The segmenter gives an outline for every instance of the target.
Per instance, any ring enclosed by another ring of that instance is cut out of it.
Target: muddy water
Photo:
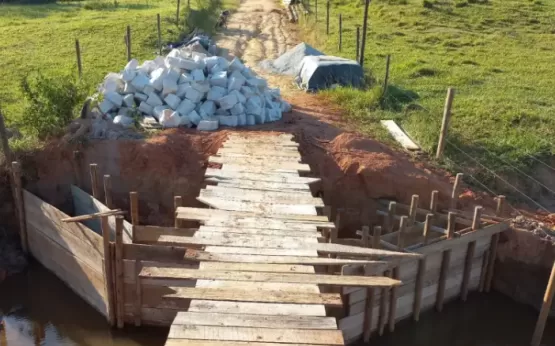
[[[143,328],[120,331],[108,328],[104,319],[78,297],[57,278],[37,263],[32,263],[26,273],[10,277],[0,285],[0,316],[3,316],[3,330],[0,328],[0,346],[14,346],[39,345],[46,346],[69,345],[156,346],[164,344],[167,329],[159,328]],[[444,346],[504,346],[509,345],[519,346],[528,345],[537,315],[532,309],[515,303],[509,299],[497,294],[481,295],[476,294],[471,296],[466,304],[454,302],[447,305],[441,314],[433,312],[423,314],[419,323],[405,321],[397,324],[395,333],[372,339],[371,346]],[[551,320],[547,325],[543,345],[555,345],[555,320]]]

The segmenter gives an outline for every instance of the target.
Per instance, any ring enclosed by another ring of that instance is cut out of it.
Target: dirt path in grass
[[[296,36],[295,27],[289,23],[284,8],[279,3],[274,0],[242,0],[238,10],[229,18],[227,29],[223,30],[218,37],[218,47],[223,48],[228,50],[229,54],[240,57],[246,64],[252,67],[256,66],[260,61],[267,59],[274,59],[298,43]]]

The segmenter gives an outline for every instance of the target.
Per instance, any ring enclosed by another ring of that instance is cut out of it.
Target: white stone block
[[[202,131],[213,131],[218,129],[218,121],[214,120],[201,120],[197,126],[197,130]]]
[[[184,83],[186,84],[179,84],[178,86],[178,90],[176,94],[178,97],[183,98],[184,98],[188,90],[192,88],[190,84],[188,83]]]
[[[178,81],[181,75],[181,71],[180,69],[168,68],[165,73],[164,79],[168,79],[173,81],[177,84]]]
[[[267,92],[268,93],[271,95],[272,95],[273,99],[280,99],[281,95],[280,90],[279,88],[268,88],[265,93]]]
[[[212,57],[208,57],[204,58],[205,68],[208,70],[212,69],[214,66],[218,64],[219,57],[215,56],[210,56]]]
[[[176,57],[181,57],[181,53],[179,49],[174,49],[176,48],[172,49],[168,54],[167,57],[178,58]]]
[[[188,73],[182,73],[180,77],[178,83],[178,84],[182,84],[192,82],[193,80],[192,76]]]
[[[242,71],[244,68],[245,67],[240,60],[236,57],[230,62],[228,69],[230,71]]]
[[[267,81],[262,78],[258,77],[255,77],[251,78],[247,78],[246,83],[248,85],[254,87],[263,88],[267,87]]]
[[[219,116],[218,119],[220,125],[233,127],[237,127],[238,125],[238,116],[233,115],[231,116]]]
[[[278,109],[273,108],[271,109],[266,109],[266,115],[265,122],[272,122],[280,120],[282,116],[281,111],[282,110]]]
[[[157,68],[151,73],[150,84],[155,90],[161,91],[163,87],[163,82],[165,75],[166,70],[163,68]]]
[[[126,81],[124,82],[129,82],[133,80],[136,77],[137,73],[135,69],[131,70],[125,69],[122,73],[122,80]]]
[[[122,126],[126,128],[132,127],[134,125],[134,121],[133,118],[123,115],[118,115],[114,117],[113,122],[115,124],[121,125]]]
[[[223,72],[221,71],[228,73],[219,65],[215,65],[209,70],[209,74],[214,75],[219,74],[217,73]]]
[[[107,99],[104,99],[99,105],[98,107],[102,114],[106,114],[116,107],[116,105]]]
[[[126,107],[122,107],[117,111],[117,115],[119,115],[130,116],[131,114],[130,108]]]
[[[210,89],[210,83],[207,81],[195,81],[191,83],[191,87],[198,91],[203,93],[207,93]]]
[[[157,68],[166,68],[165,59],[165,58],[161,56],[157,56],[153,61],[156,67],[152,70],[155,70]]]
[[[198,125],[202,119],[198,113],[194,110],[187,115],[187,116],[192,123],[196,125]]]
[[[106,99],[113,103],[115,106],[120,107],[122,106],[123,99],[121,95],[119,93],[112,91],[104,93],[104,99]]]
[[[134,95],[132,94],[127,94],[127,95],[123,97],[123,104],[127,107],[131,108],[135,106],[134,97]]]
[[[241,114],[245,113],[245,108],[242,103],[237,102],[230,110],[231,114],[237,116]]]
[[[103,83],[100,89],[103,93],[110,92],[118,92],[122,91],[124,86],[124,81],[120,78],[123,77],[119,74],[115,73],[108,73],[105,78]]]
[[[178,113],[173,111],[167,110],[165,111],[164,111],[160,118],[160,124],[166,128],[177,127],[180,125],[181,119]]]
[[[125,70],[136,70],[138,68],[139,64],[139,62],[135,59],[131,59],[126,65],[124,69]]]
[[[170,106],[173,110],[176,110],[180,104],[181,103],[181,99],[180,98],[173,94],[168,94],[164,99],[165,103]]]
[[[244,104],[246,103],[247,99],[243,94],[236,90],[232,90],[230,93],[230,94],[234,94],[237,98],[238,102]]]
[[[245,67],[240,71],[247,80],[253,78],[257,76],[252,72],[252,70],[250,68]]]
[[[281,111],[285,113],[290,112],[292,109],[291,105],[287,102],[283,100],[282,100],[280,104],[281,106]]]
[[[206,118],[214,115],[216,110],[216,106],[214,102],[215,101],[204,101],[200,107],[200,110],[199,115],[204,119]]]
[[[152,115],[159,121],[164,112],[169,111],[170,113],[174,111],[172,110],[165,105],[158,105],[160,106],[156,106],[153,108]]]
[[[130,82],[126,82],[123,90],[123,94],[132,94],[136,92],[137,92],[137,90]]]
[[[206,54],[201,53],[192,51],[193,61],[198,64],[198,69],[204,70],[205,66],[205,64],[204,59],[206,58]]]
[[[210,84],[214,86],[225,87],[227,86],[227,72],[223,71],[222,71],[212,75],[212,76],[210,79]]]
[[[131,84],[135,89],[139,91],[143,91],[144,87],[148,85],[150,83],[149,79],[146,75],[142,73],[138,73],[135,77],[131,82]]]
[[[140,93],[138,93],[138,92],[134,94],[134,98],[140,101],[141,102],[145,101],[149,98],[148,97],[146,94]]]
[[[203,70],[199,69],[196,69],[191,71],[191,77],[196,81],[203,81],[205,80],[205,76]]]
[[[214,86],[208,91],[207,96],[207,100],[210,100],[215,101],[223,97],[227,94],[227,90],[225,88],[217,86]]]
[[[153,111],[153,107],[145,102],[141,102],[138,109],[143,113],[148,115],[152,115]]]
[[[156,91],[150,84],[148,85],[147,85],[143,88],[142,92],[147,95],[149,95],[151,93],[155,93]]]
[[[199,103],[203,97],[204,95],[205,94],[196,90],[191,87],[191,88],[187,90],[185,97],[190,100],[194,103]]]
[[[196,106],[195,103],[194,103],[187,99],[184,99],[179,105],[176,109],[177,112],[181,114],[179,115],[188,115],[190,112],[194,110]]]
[[[252,126],[256,124],[255,117],[252,115],[247,115],[246,118],[246,125],[248,126]]]
[[[159,96],[156,93],[152,92],[149,95],[148,93],[148,98],[146,102],[148,104],[152,106],[152,107],[159,106],[163,105],[163,103]]]
[[[166,96],[170,94],[176,94],[178,90],[178,85],[176,81],[172,78],[168,76],[165,77],[163,81],[163,85],[162,96]]]
[[[246,126],[247,124],[247,115],[243,113],[237,116],[238,118],[238,126]]]
[[[150,60],[147,60],[143,62],[143,64],[138,67],[138,72],[143,74],[145,75],[149,75],[152,71],[158,67],[156,63],[154,61]]]
[[[241,76],[239,77],[232,76],[229,80],[227,86],[229,91],[230,91],[234,90],[239,91],[244,84],[245,84],[246,80],[245,78]]]
[[[256,94],[253,88],[249,86],[242,86],[240,90],[241,93],[247,98],[248,98],[251,96],[257,95]]]
[[[180,119],[179,126],[185,126],[190,128],[192,125],[192,123],[188,117],[189,116],[184,115],[180,115]]]
[[[233,94],[228,94],[228,95],[221,98],[217,101],[219,104],[220,108],[225,110],[230,109],[238,102],[237,97]]]

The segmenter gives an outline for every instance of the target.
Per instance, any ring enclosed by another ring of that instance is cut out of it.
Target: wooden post
[[[430,229],[432,225],[434,214],[430,214],[432,213],[426,215],[424,227],[423,232],[424,242],[423,240],[424,245],[427,245],[429,242],[430,232],[431,234]]]
[[[367,31],[368,11],[370,3],[371,0],[365,0],[365,7],[364,11],[363,28],[362,33],[361,48],[359,62],[362,68],[364,65],[364,58],[366,42]]]
[[[383,229],[379,226],[375,226],[374,229],[374,231],[372,239],[372,248],[377,249],[381,248],[380,247],[380,238],[382,230]]]
[[[436,155],[436,159],[441,159],[443,155],[445,147],[448,130],[450,121],[452,104],[455,93],[455,90],[452,88],[448,88],[447,95],[445,103],[442,123],[440,133],[438,145]]]
[[[82,76],[82,64],[81,55],[80,44],[78,39],[75,40],[76,53],[77,59],[77,64],[79,77],[81,80]]]
[[[415,194],[416,195],[412,195],[411,204],[410,203],[409,214],[409,226],[413,226],[415,222],[416,218],[417,211],[419,199],[419,196]]]
[[[389,324],[388,322],[390,332],[393,333],[395,329],[396,309],[398,297],[398,286],[393,286],[391,289],[390,295],[389,316]],[[399,279],[399,267],[396,267],[392,269],[392,273],[391,277],[394,279]]]
[[[110,209],[114,208],[113,207],[112,195],[111,191],[112,187],[111,180],[111,176],[109,175],[104,175],[104,184],[105,202],[106,206]]]
[[[329,24],[330,6],[330,1],[328,0],[326,6],[326,34],[329,35]]]
[[[545,327],[546,321],[549,315],[554,295],[555,295],[555,261],[548,282],[543,301],[540,313],[537,321],[532,339],[531,346],[539,346],[542,338]]]
[[[369,227],[367,226],[363,226],[362,229],[361,246],[364,247],[370,247],[370,234]]]
[[[159,55],[162,55],[162,47],[161,30],[161,19],[160,14],[157,14],[157,25],[158,37]]]
[[[174,222],[174,226],[175,228],[179,228],[180,226],[180,221],[177,217],[177,208],[183,206],[182,197],[180,196],[174,196],[174,217],[175,221]]]
[[[396,211],[396,202],[390,202],[388,208],[388,214],[386,219],[385,220],[385,233],[391,233],[393,230],[394,226],[394,222]]]
[[[342,14],[339,14],[339,38],[338,49],[340,53],[342,49]]]
[[[432,213],[436,213],[437,211],[437,207],[439,195],[439,191],[435,190],[431,192],[430,210]]]
[[[135,279],[136,283],[135,292],[135,304],[134,323],[136,327],[141,326],[142,314],[142,281],[140,277],[140,273],[142,269],[142,264],[141,260],[137,259],[135,261]]]
[[[127,47],[127,61],[129,61],[132,59],[131,56],[131,47],[132,43],[131,36],[131,29],[129,25],[127,27],[126,37]]]
[[[99,199],[100,199],[100,194],[98,184],[97,164],[92,163],[94,164],[90,164],[90,168],[91,186],[92,193],[94,198]]]
[[[401,216],[400,221],[399,232],[398,236],[397,245],[401,250],[405,247],[404,240],[406,231],[409,224],[409,218],[406,216]]]
[[[371,334],[373,315],[373,311],[375,303],[375,289],[370,286],[367,290],[367,295],[364,313],[363,338],[364,342],[368,342],[370,338]],[[372,239],[372,247],[379,248],[381,228],[380,226],[375,226]],[[365,275],[371,275],[371,269],[369,265],[368,265],[364,267],[365,269]],[[363,228],[363,236],[365,233],[365,231],[369,232],[368,226],[367,228]],[[362,244],[366,247],[368,245]]]
[[[180,0],[177,0],[177,6],[176,17],[176,21],[177,25],[179,23],[180,7]]]
[[[388,86],[390,70],[390,60],[391,56],[389,55],[387,55],[386,60],[386,68],[384,81],[382,93],[382,97],[384,97],[386,94]]]
[[[12,154],[9,145],[4,119],[1,109],[0,110],[0,143],[1,147],[0,149],[4,156],[6,164],[7,163],[12,161]]]
[[[117,328],[123,328],[124,324],[124,308],[125,304],[124,291],[124,284],[123,261],[123,216],[116,216],[115,256],[116,278],[116,299],[118,308],[117,309]]]
[[[457,205],[460,192],[460,186],[462,183],[463,177],[464,177],[463,173],[459,173],[456,175],[455,184],[454,182],[452,193],[450,205],[450,209],[457,209]]]
[[[19,162],[14,161],[12,163],[13,187],[14,201],[16,205],[17,217],[19,222],[19,226],[21,246],[22,249],[25,254],[29,253],[27,230],[26,226],[25,213],[24,200],[22,187],[21,170],[21,166]]]
[[[358,24],[356,27],[356,61],[359,62],[360,54],[360,27]]]
[[[136,192],[130,192],[130,203],[131,219],[131,223],[134,225],[139,225],[139,204],[138,193]]]
[[[81,174],[82,170],[81,161],[81,154],[80,152],[76,150],[77,151],[73,151],[73,157],[72,166],[74,173],[75,186],[82,187]]]
[[[112,327],[114,326],[116,317],[115,316],[116,309],[115,305],[114,288],[114,284],[112,275],[113,267],[112,257],[110,251],[110,238],[111,234],[107,216],[101,218],[101,227],[103,240],[104,256],[104,265],[105,287],[108,305],[108,321]]]
[[[461,286],[461,299],[466,302],[468,294],[469,287],[468,289],[470,274],[472,267],[472,262],[474,255],[476,245],[476,241],[473,241],[468,244],[463,275],[463,278]],[[480,221],[482,210],[482,206],[476,206],[474,216],[472,224],[472,231],[477,231],[480,227]]]
[[[439,279],[438,282],[438,288],[436,298],[436,310],[440,312],[442,311],[443,307],[446,280],[450,264],[451,253],[451,249],[448,249],[443,252]],[[455,213],[450,212],[448,215],[448,227],[447,225],[448,233],[448,239],[452,239],[454,234],[455,217]]]
[[[495,234],[491,239],[491,243],[490,248],[488,266],[485,285],[485,291],[490,292],[493,280],[493,277],[498,244],[499,240],[499,234]],[[501,217],[503,216],[504,208],[506,197],[502,195],[497,197],[497,201],[496,216]]]

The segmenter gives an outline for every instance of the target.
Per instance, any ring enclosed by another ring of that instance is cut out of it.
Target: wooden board
[[[273,150],[269,148],[252,149],[232,148],[222,148],[218,150],[217,155],[223,157],[265,157],[269,158],[273,160],[279,158],[293,162],[301,162],[301,156],[298,152],[290,151]]]
[[[234,201],[220,197],[205,197],[201,196],[196,199],[208,206],[221,210],[235,211],[254,212],[265,214],[280,214],[303,215],[312,215],[316,216],[317,212],[315,207],[310,205],[297,205],[265,203],[252,202]]]
[[[303,191],[310,192],[310,187],[306,184],[284,183],[274,182],[258,181],[238,179],[227,179],[209,178],[205,178],[205,182],[216,183],[220,186],[225,187],[243,188],[246,189],[254,189],[262,191],[276,191],[280,192],[291,191]]]
[[[311,284],[283,283],[254,282],[236,281],[206,280],[197,280],[197,283],[195,287],[210,288],[220,288],[244,290],[250,290],[254,292],[275,291],[299,293],[320,293],[318,286]],[[203,262],[203,270],[205,266]]]
[[[408,150],[420,150],[420,147],[414,143],[398,125],[392,120],[381,120],[381,123],[401,146]]]
[[[202,221],[203,225],[208,226],[228,227],[245,228],[257,229],[276,230],[285,230],[299,232],[318,231],[318,228],[326,228],[324,227],[320,227],[316,224],[302,223],[297,223],[293,221],[272,219],[270,218],[246,217],[239,217],[235,218],[213,219],[204,220]]]
[[[332,293],[299,293],[283,292],[272,290],[257,292],[246,289],[242,290],[225,288],[206,288],[168,287],[176,292],[167,294],[163,296],[164,300],[169,300],[173,301],[187,299],[196,299],[222,301],[257,302],[262,303],[279,303],[302,304],[321,304],[331,306],[342,306],[341,295]]]
[[[321,305],[284,304],[269,303],[227,302],[218,302],[202,300],[193,300],[191,303],[188,311],[199,312],[209,312],[228,313],[243,314],[266,315],[270,312],[274,315],[281,316],[296,316],[300,315],[307,316],[326,316],[325,306]]]
[[[176,317],[173,323],[175,325],[195,325],[237,327],[252,327],[276,329],[277,328],[306,329],[337,329],[337,324],[334,317],[302,316],[286,316],[264,315],[233,314],[211,313],[185,312],[179,312]]]
[[[294,230],[276,229],[266,229],[256,228],[238,227],[212,226],[202,225],[195,234],[206,234],[210,233],[214,235],[222,233],[225,234],[244,234],[242,235],[252,234],[274,236],[299,237],[300,238],[317,238],[322,236],[321,233],[315,230],[309,231]]]
[[[241,271],[250,272],[248,271],[259,272],[272,272],[295,273],[307,273],[314,272],[313,266],[302,265],[280,264],[270,264],[248,263],[239,263],[217,262],[207,262],[202,264],[202,270],[218,270]]]
[[[316,243],[319,241],[326,241],[325,237],[318,233],[308,234],[307,232],[301,233],[295,232],[283,233],[276,233],[281,231],[279,231],[272,233],[272,230],[264,232],[254,232],[262,230],[250,229],[253,232],[239,233],[229,232],[221,232],[221,230],[226,228],[215,228],[216,232],[208,231],[201,228],[207,226],[201,226],[194,236],[194,237],[199,239],[204,238],[222,238],[220,237],[238,239],[252,237],[251,240],[270,241],[292,242],[311,243]],[[231,229],[235,231],[241,232],[241,229]]]
[[[301,172],[310,172],[310,168],[308,164],[297,163],[293,162],[276,161],[257,159],[250,159],[233,157],[229,157],[209,156],[209,163],[228,164],[248,166],[257,166],[261,168],[282,169],[293,170]]]
[[[182,236],[192,236],[196,233],[197,229],[185,228],[164,227],[154,226],[144,226],[132,225],[133,233],[135,237],[135,242],[142,243],[147,243],[156,242],[158,238],[163,235]]]
[[[73,199],[75,211],[75,216],[96,213],[111,210],[101,202],[79,188],[71,184],[71,191]],[[125,220],[123,222],[123,243],[132,243],[133,236],[131,223],[130,223]],[[100,226],[100,219],[96,219],[83,222],[97,233],[101,235],[102,233]],[[108,218],[110,231],[111,233],[110,238],[113,240],[115,236],[115,218]]]
[[[168,338],[183,339],[206,340],[268,342],[309,344],[332,345],[344,345],[341,331],[335,330],[318,330],[314,331],[306,330],[278,329],[257,328],[249,327],[230,327],[208,326],[191,326],[175,325],[170,328]]]
[[[321,181],[321,178],[293,176],[288,174],[278,175],[280,174],[247,173],[230,171],[212,168],[207,168],[205,173],[205,177],[212,177],[217,178],[221,180],[229,179],[248,180],[252,181],[269,182],[273,182],[285,184],[309,184]]]
[[[301,344],[296,344],[290,343],[286,344],[280,343],[253,342],[231,341],[224,341],[202,340],[178,339],[170,339],[166,341],[165,346],[285,346],[283,345],[292,346],[300,346]],[[302,346],[316,346],[317,345],[303,344]]]
[[[399,285],[400,281],[384,277],[368,277],[346,276],[296,273],[295,274],[283,273],[251,272],[247,273],[228,271],[209,271],[189,269],[174,268],[144,267],[139,276],[146,279],[196,279],[219,280],[266,282],[275,282],[329,285],[345,286],[378,287],[389,287]]]
[[[289,192],[265,191],[250,189],[228,188],[220,186],[208,185],[207,188],[200,191],[200,196],[207,197],[224,197],[231,200],[238,200],[254,202],[293,204],[303,204],[312,205],[316,207],[324,207],[324,204],[321,198],[313,197],[310,192]]]
[[[274,173],[283,174],[288,174],[297,176],[301,172],[307,173],[311,171],[308,165],[302,166],[300,170],[294,167],[293,168],[289,168],[271,167],[259,165],[254,166],[250,166],[242,164],[224,163],[220,169],[224,171],[229,171],[251,173],[270,174]]]

